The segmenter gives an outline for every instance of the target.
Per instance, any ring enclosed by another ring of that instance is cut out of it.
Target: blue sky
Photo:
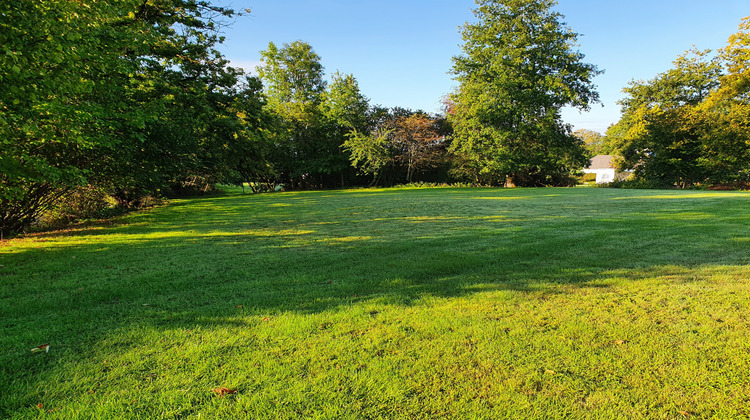
[[[259,63],[261,53],[271,41],[279,45],[299,40],[308,42],[321,57],[328,76],[336,71],[353,74],[372,105],[397,106],[434,112],[439,110],[440,97],[450,92],[456,83],[450,74],[451,57],[460,53],[461,38],[458,27],[473,19],[474,0],[234,0],[216,3],[239,9],[250,8],[252,13],[238,19],[224,31],[227,41],[220,49],[235,65],[251,70]],[[726,45],[727,38],[737,31],[741,18],[750,15],[750,0],[634,0],[618,1],[596,0],[560,0],[556,10],[563,14],[568,25],[581,35],[579,50],[586,55],[585,61],[596,65],[606,72],[595,79],[604,106],[596,105],[588,114],[568,109],[562,117],[577,129],[584,128],[602,132],[619,118],[619,107],[616,103],[622,96],[621,90],[632,79],[649,79],[669,68],[676,57],[694,46],[700,49],[719,49]]]

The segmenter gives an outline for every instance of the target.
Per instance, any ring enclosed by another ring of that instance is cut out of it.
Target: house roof
[[[612,164],[613,156],[611,155],[597,155],[592,158],[589,165],[586,169],[610,169],[615,167]]]

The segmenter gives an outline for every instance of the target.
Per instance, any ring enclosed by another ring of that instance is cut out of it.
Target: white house
[[[582,169],[583,173],[596,173],[596,183],[599,184],[608,183],[613,181],[626,179],[633,172],[629,171],[617,171],[612,162],[614,157],[611,155],[597,155],[592,158],[588,167]]]

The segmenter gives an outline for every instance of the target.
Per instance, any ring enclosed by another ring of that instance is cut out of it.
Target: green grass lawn
[[[235,191],[219,197],[174,201],[168,206],[130,215],[113,224],[5,241],[0,247],[0,418],[483,418],[748,418],[750,407],[750,193],[589,189],[445,189],[330,190],[243,196]],[[33,353],[29,349],[49,342],[49,352]],[[223,396],[211,390],[223,387],[237,392]]]

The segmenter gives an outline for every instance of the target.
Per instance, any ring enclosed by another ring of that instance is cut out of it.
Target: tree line
[[[37,221],[42,213],[73,199],[85,201],[86,195],[111,197],[120,208],[138,207],[147,197],[162,196],[221,183],[249,186],[259,192],[283,183],[289,188],[329,188],[356,185],[388,185],[420,179],[437,180],[446,163],[442,153],[450,129],[444,118],[419,111],[371,106],[352,75],[334,73],[326,83],[321,60],[309,44],[299,41],[279,47],[270,42],[256,77],[232,67],[216,48],[222,41],[221,29],[233,19],[250,11],[239,12],[201,0],[44,1],[21,0],[0,3],[0,186],[0,236],[21,232]],[[357,140],[376,132],[383,133],[381,158],[374,173]]]
[[[255,77],[235,68],[217,51],[222,27],[249,11],[237,11],[202,0],[48,0],[18,0],[0,5],[0,235],[26,230],[46,211],[88,190],[111,197],[120,207],[137,207],[147,197],[168,195],[221,183],[243,185],[262,192],[283,183],[288,188],[332,188],[359,185],[389,185],[419,181],[529,186],[571,185],[593,150],[561,120],[560,110],[568,105],[583,110],[600,101],[591,79],[602,72],[575,49],[578,36],[553,9],[555,0],[476,0],[475,21],[462,26],[463,48],[450,69],[459,85],[446,99],[443,114],[372,105],[360,90],[355,76],[334,72],[327,80],[321,58],[305,41],[267,45]],[[676,60],[676,69],[647,82],[632,82],[623,105],[623,119],[604,136],[589,136],[588,143],[619,153],[623,167],[635,168],[638,176],[686,185],[697,182],[739,180],[747,178],[748,21],[717,58],[702,52]]]
[[[606,131],[606,144],[619,157],[619,167],[633,169],[638,179],[648,181],[657,186],[677,186],[683,188],[699,185],[725,184],[747,186],[750,181],[750,16],[740,23],[739,31],[730,37],[726,46],[716,52],[692,50],[677,58],[673,63],[674,67],[648,81],[634,81],[623,90],[626,96],[621,102],[621,120]]]
[[[22,0],[0,3],[0,179],[0,231],[4,234],[22,231],[47,210],[78,187],[87,185],[106,190],[122,207],[135,206],[147,195],[159,194],[197,177],[216,182],[228,176],[237,157],[232,148],[238,143],[260,136],[258,118],[263,118],[260,86],[232,67],[214,48],[222,40],[217,29],[236,12],[198,0],[44,1]]]
[[[625,97],[618,102],[621,107],[621,119],[608,128],[605,135],[588,130],[580,130],[575,133],[583,140],[592,154],[615,154],[618,169],[634,171],[633,186],[666,188],[675,187],[681,188],[714,186],[747,188],[750,184],[750,16],[740,22],[738,32],[730,36],[726,46],[716,51],[692,49],[673,61],[673,67],[649,80],[633,80],[623,90]]]
[[[271,42],[262,54],[261,65],[257,68],[260,79],[265,87],[266,109],[273,117],[273,125],[268,138],[267,149],[272,151],[266,158],[266,172],[244,177],[246,182],[263,180],[267,183],[281,182],[293,188],[330,188],[354,185],[392,185],[398,182],[411,182],[417,179],[436,179],[435,172],[447,163],[444,154],[450,131],[445,117],[397,107],[391,108],[370,105],[368,100],[361,92],[356,78],[352,75],[336,72],[331,75],[330,84],[326,81],[321,59],[309,44],[300,41],[279,46]]]

